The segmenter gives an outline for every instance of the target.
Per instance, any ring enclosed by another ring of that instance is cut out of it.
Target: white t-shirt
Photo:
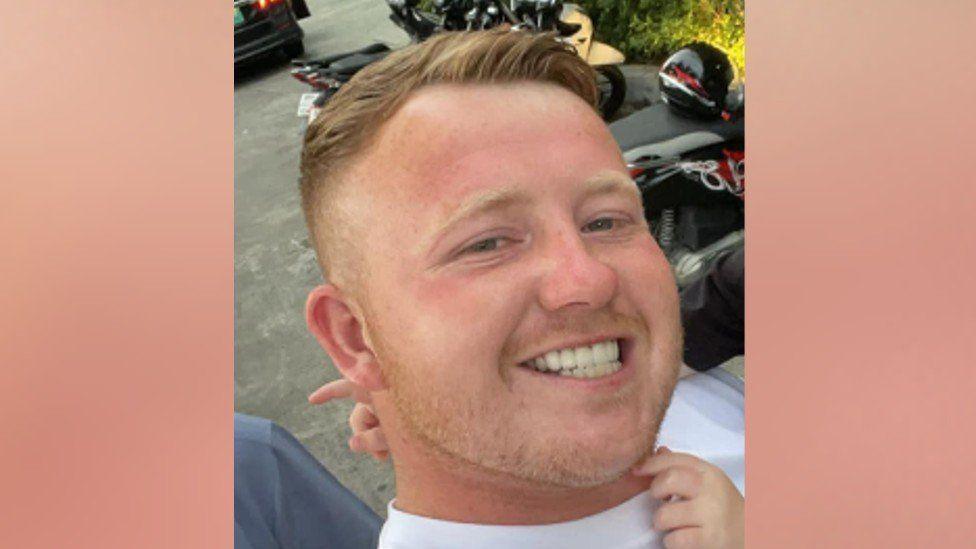
[[[388,517],[380,534],[379,549],[506,549],[510,548],[557,549],[632,549],[661,547],[662,536],[652,529],[652,515],[658,503],[645,492],[611,509],[574,521],[534,526],[505,526],[459,523],[421,517],[397,510],[391,501],[388,507]],[[691,453],[722,468],[743,494],[745,477],[744,456],[744,393],[742,380],[719,369],[714,369],[705,374],[695,374],[679,381],[659,433],[658,444],[667,446],[674,451]]]

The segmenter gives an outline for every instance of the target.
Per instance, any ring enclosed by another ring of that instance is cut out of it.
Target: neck
[[[395,507],[399,510],[416,515],[448,521],[480,524],[535,525],[575,520],[598,513],[618,505],[647,489],[651,479],[626,474],[618,480],[594,487],[580,488],[557,487],[524,480],[487,471],[452,458],[421,449],[401,439],[393,454],[397,489]]]

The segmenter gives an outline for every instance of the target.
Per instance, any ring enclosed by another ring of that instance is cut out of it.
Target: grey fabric
[[[343,486],[287,431],[269,420],[235,413],[235,549],[376,549],[382,519]]]

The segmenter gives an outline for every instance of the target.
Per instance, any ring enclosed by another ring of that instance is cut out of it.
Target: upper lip
[[[555,344],[549,345],[543,350],[530,355],[526,359],[521,361],[521,363],[528,363],[553,351],[586,346],[590,346],[597,343],[608,341],[620,341],[626,337],[621,334],[611,335],[583,336],[561,341]]]

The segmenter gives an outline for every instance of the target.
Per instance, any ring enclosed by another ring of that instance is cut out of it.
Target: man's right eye
[[[460,255],[483,253],[497,250],[502,239],[499,237],[495,237],[479,241],[465,248],[461,251]]]

